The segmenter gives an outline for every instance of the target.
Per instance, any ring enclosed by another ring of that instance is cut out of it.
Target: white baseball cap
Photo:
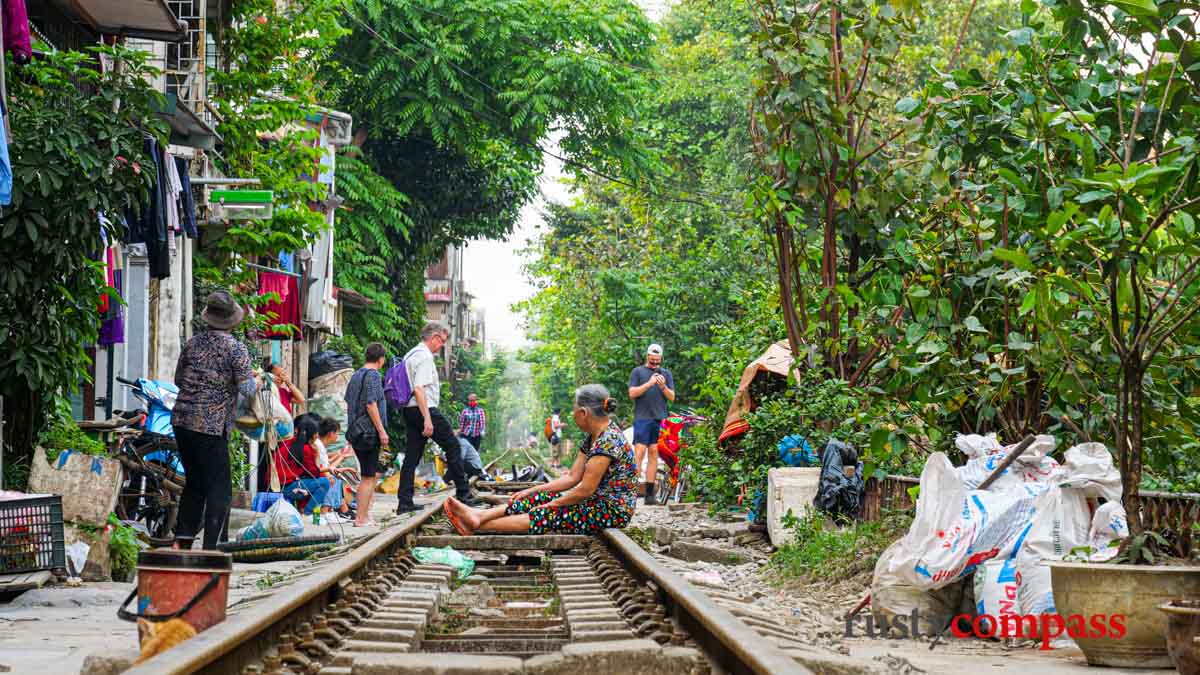
[[[663,356],[663,349],[661,345],[654,343],[649,346],[646,353],[648,355]]]

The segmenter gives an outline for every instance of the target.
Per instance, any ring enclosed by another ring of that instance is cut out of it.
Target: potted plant
[[[1054,271],[1040,269],[1047,299],[1065,307],[1076,321],[1085,314],[1104,336],[1086,347],[1099,382],[1110,389],[1091,398],[1103,411],[1084,420],[1114,437],[1129,533],[1113,563],[1050,562],[1056,609],[1062,617],[1124,614],[1126,633],[1122,638],[1075,637],[1090,664],[1129,667],[1167,667],[1167,617],[1158,606],[1176,600],[1200,598],[1200,566],[1165,564],[1166,540],[1145,528],[1139,495],[1148,423],[1172,411],[1160,409],[1173,397],[1156,388],[1195,374],[1191,348],[1200,329],[1200,249],[1195,229],[1200,207],[1200,161],[1195,136],[1195,106],[1200,103],[1200,72],[1189,66],[1196,43],[1194,27],[1179,31],[1179,24],[1194,25],[1173,5],[1155,0],[1052,4],[1061,35],[1024,32],[1014,38],[1035,76],[1026,80],[1048,104],[1052,123],[1038,130],[1044,137],[1051,170],[1061,171],[1056,187],[1045,196],[1049,211],[1045,234],[1058,266]],[[1024,265],[1030,260],[1017,250],[1012,256]]]

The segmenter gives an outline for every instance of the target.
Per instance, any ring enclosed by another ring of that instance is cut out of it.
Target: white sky
[[[519,253],[537,233],[544,224],[545,203],[547,199],[556,203],[565,203],[569,197],[569,192],[563,182],[564,176],[561,163],[552,157],[546,157],[544,173],[540,180],[541,196],[522,210],[520,219],[513,233],[507,241],[475,241],[469,243],[464,254],[464,268],[463,273],[466,290],[475,296],[475,307],[484,309],[486,322],[487,341],[503,348],[518,348],[528,343],[520,316],[512,312],[512,305],[530,297],[534,290],[525,277],[522,268],[527,261]],[[637,0],[639,4],[654,21],[661,17],[671,0]],[[546,143],[548,148],[557,153],[557,144]]]

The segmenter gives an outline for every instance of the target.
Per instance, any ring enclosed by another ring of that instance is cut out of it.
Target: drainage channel
[[[235,617],[126,672],[130,675],[203,672],[236,675],[368,675],[434,673],[519,674],[645,673],[658,675],[720,673],[811,673],[778,647],[677,578],[618,531],[607,531],[604,536],[534,535],[461,537],[434,533],[447,531],[445,524],[434,524],[435,509],[430,508],[417,518],[383,532],[344,560],[249,612]],[[451,567],[419,563],[412,555],[413,547],[451,547],[476,561],[473,575],[462,581]]]

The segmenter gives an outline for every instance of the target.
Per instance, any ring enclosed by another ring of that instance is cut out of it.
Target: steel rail
[[[622,531],[615,529],[605,529],[602,536],[621,558],[634,566],[632,573],[654,582],[662,592],[660,598],[697,643],[727,671],[733,673],[753,673],[759,675],[811,675],[812,671],[803,666],[736,617],[661,564]]]
[[[415,517],[400,525],[387,528],[352,551],[346,559],[317,571],[286,590],[270,596],[259,605],[230,618],[224,622],[127,671],[124,675],[184,675],[196,672],[247,646],[262,641],[270,628],[329,594],[392,547],[405,544],[405,539],[439,511],[447,496],[442,495]],[[240,672],[240,665],[234,670],[224,669],[218,672]],[[326,603],[318,601],[316,610],[323,609]]]
[[[291,626],[323,612],[355,578],[375,565],[385,563],[396,550],[416,545],[416,532],[438,511],[447,496],[439,496],[432,505],[402,524],[385,529],[353,550],[345,559],[314,571],[311,575],[220,624],[131,669],[125,675],[183,675],[198,672],[239,674],[244,666],[255,661]],[[718,604],[664,566],[620,530],[605,530],[600,536],[630,575],[644,582],[651,582],[661,603],[715,664],[730,674],[811,675],[811,671]]]

